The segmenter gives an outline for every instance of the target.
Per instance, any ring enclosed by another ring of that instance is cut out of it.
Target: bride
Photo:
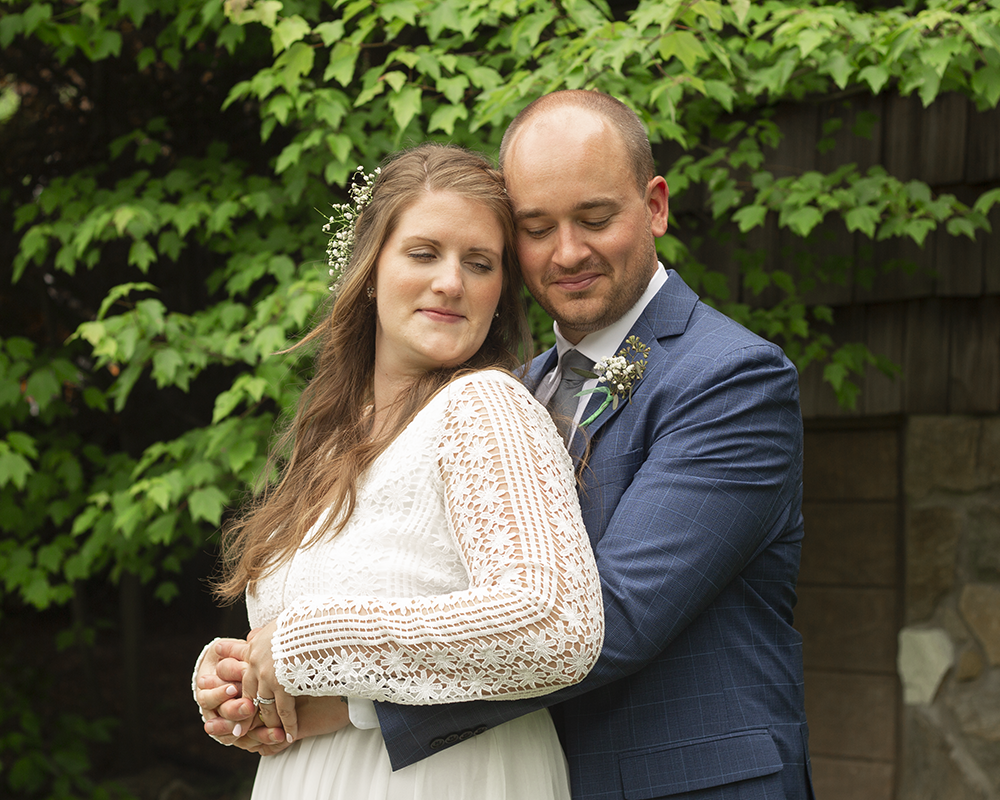
[[[572,463],[548,414],[511,374],[529,347],[514,241],[513,220],[501,177],[478,155],[453,147],[426,144],[402,153],[381,170],[354,228],[355,244],[329,316],[304,340],[319,342],[316,369],[277,451],[288,453],[279,478],[224,535],[224,577],[216,591],[227,602],[246,594],[252,633],[247,642],[210,643],[196,667],[196,695],[212,733],[217,707],[235,690],[214,677],[220,653],[236,653],[246,664],[241,687],[258,712],[232,733],[246,737],[248,727],[284,728],[293,744],[260,761],[253,800],[283,797],[327,799],[570,798],[565,760],[546,709],[493,728],[454,732],[436,755],[393,773],[378,727],[339,726],[347,698],[418,704],[537,696],[580,681],[597,659],[604,635],[600,582],[577,502]]]

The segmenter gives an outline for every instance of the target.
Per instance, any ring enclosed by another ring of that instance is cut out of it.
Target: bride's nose
[[[432,281],[432,291],[451,297],[461,297],[464,292],[464,286],[461,265],[457,259],[448,258],[442,259]]]

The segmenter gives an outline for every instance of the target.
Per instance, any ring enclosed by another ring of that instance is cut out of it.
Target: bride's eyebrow
[[[403,241],[403,246],[411,246],[415,244],[429,244],[440,249],[442,245],[441,241],[431,237],[416,235],[405,238]],[[501,257],[501,253],[489,246],[484,245],[478,246],[473,246],[466,248],[466,252],[474,252],[486,254],[499,258]]]

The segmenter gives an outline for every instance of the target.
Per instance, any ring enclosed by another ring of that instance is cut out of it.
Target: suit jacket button
[[[464,730],[459,736],[459,741],[465,741],[471,738],[475,735],[472,730]]]
[[[435,750],[443,747],[445,743],[445,739],[440,737],[433,739],[430,743],[430,748]]]
[[[451,733],[445,737],[444,742],[445,744],[450,745],[455,743],[459,741],[459,734],[455,733]]]
[[[473,730],[473,735],[480,735],[488,730],[488,726],[482,725]]]

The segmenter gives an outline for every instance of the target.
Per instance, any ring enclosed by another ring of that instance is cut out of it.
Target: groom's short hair
[[[507,128],[502,139],[499,154],[499,165],[502,171],[508,148],[518,130],[537,115],[548,110],[565,106],[572,106],[593,112],[605,118],[622,137],[636,183],[641,193],[645,192],[648,183],[656,174],[651,148],[646,130],[639,118],[628,106],[612,96],[592,90],[563,90],[541,96],[524,108],[512,121]]]

